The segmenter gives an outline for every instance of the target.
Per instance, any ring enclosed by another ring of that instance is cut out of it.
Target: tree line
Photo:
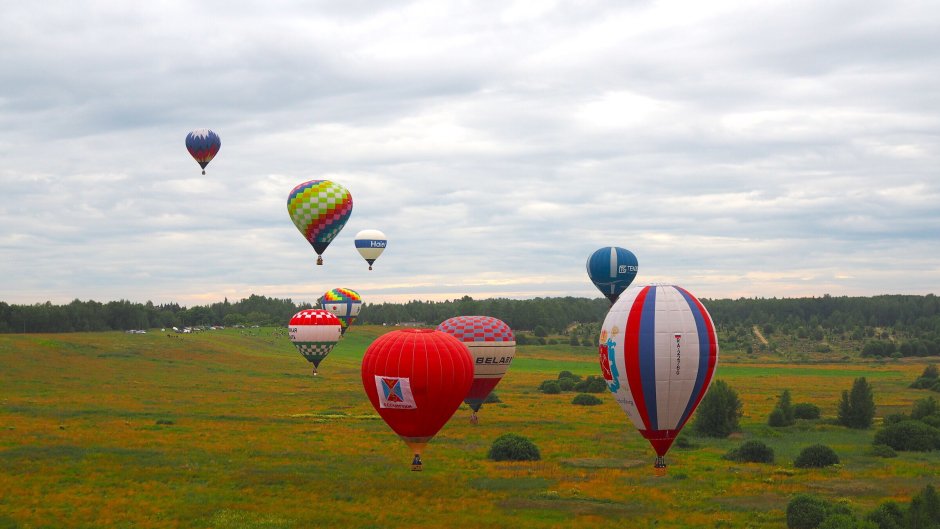
[[[710,312],[723,339],[732,343],[751,337],[751,326],[758,325],[768,334],[788,334],[812,340],[844,335],[859,340],[886,340],[893,336],[884,329],[918,340],[901,354],[936,354],[940,343],[940,297],[929,295],[886,295],[867,297],[753,298],[702,300]],[[188,326],[255,324],[260,325],[285,325],[294,313],[312,305],[254,294],[237,302],[225,301],[187,308],[176,304],[135,303],[125,300],[105,302],[75,300],[65,305],[56,305],[49,302],[30,305],[19,305],[0,302],[0,332],[76,332]],[[554,297],[521,300],[496,298],[478,300],[465,296],[458,299],[443,301],[411,301],[404,303],[365,303],[359,317],[360,323],[393,325],[406,323],[433,326],[450,317],[461,315],[487,315],[499,318],[517,331],[533,331],[538,335],[567,335],[571,332],[591,333],[598,328],[611,305],[603,298]],[[889,356],[899,352],[877,342],[868,352],[873,356]]]

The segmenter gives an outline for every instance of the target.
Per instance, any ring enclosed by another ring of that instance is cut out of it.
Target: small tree
[[[742,404],[736,392],[722,380],[716,380],[703,398],[698,408],[693,426],[693,430],[703,435],[711,437],[726,437],[739,428],[738,420],[742,413]]]
[[[784,390],[780,396],[777,405],[768,418],[768,424],[773,427],[781,427],[793,425],[795,421],[795,414],[789,390]]]
[[[540,453],[536,445],[526,438],[516,434],[509,433],[500,436],[494,441],[488,454],[488,458],[495,461],[535,461],[540,460]]]
[[[904,512],[900,505],[893,501],[889,501],[882,504],[876,509],[866,516],[866,520],[873,522],[880,529],[901,529],[904,516]]]
[[[861,429],[866,429],[870,427],[874,418],[875,408],[873,392],[865,377],[856,378],[850,391],[843,391],[838,410],[838,419],[839,423],[850,428]]]

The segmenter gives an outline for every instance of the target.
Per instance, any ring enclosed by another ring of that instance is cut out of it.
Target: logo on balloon
[[[399,409],[416,409],[417,407],[411,390],[409,378],[403,377],[389,377],[374,375],[375,381],[381,409],[382,408]]]

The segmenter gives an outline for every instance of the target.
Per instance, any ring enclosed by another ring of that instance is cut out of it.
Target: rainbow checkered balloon
[[[287,208],[293,223],[318,254],[317,264],[322,265],[322,253],[341,230],[351,215],[353,204],[351,195],[345,187],[328,180],[312,180],[298,185],[290,192],[287,203]]]
[[[339,319],[342,326],[342,334],[345,334],[349,326],[353,324],[357,318],[362,306],[362,298],[356,291],[346,288],[336,288],[324,293],[321,299],[321,308],[331,313]]]

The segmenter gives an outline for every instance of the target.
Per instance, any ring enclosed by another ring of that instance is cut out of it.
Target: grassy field
[[[907,389],[927,362],[754,363],[732,353],[721,357],[717,375],[737,391],[744,403],[743,432],[725,440],[691,439],[697,448],[671,450],[667,477],[652,476],[653,452],[607,394],[599,407],[572,406],[573,394],[543,395],[534,388],[564,368],[580,375],[599,374],[592,347],[521,346],[514,365],[496,390],[503,402],[483,406],[478,426],[468,423],[469,411],[464,405],[426,449],[424,473],[409,472],[410,452],[371,408],[360,384],[359,363],[366,346],[387,327],[354,327],[321,366],[317,378],[280,329],[223,330],[173,337],[155,330],[147,334],[101,333],[42,335],[0,335],[0,528],[298,528],[321,527],[367,528],[612,527],[785,527],[784,510],[792,494],[811,491],[865,513],[886,499],[906,500],[929,482],[939,484],[940,453],[904,454],[888,460],[868,455],[874,430],[854,431],[820,421],[776,430],[765,424],[781,390],[790,389],[794,402],[814,402],[832,419],[841,393],[860,375],[873,384],[879,416],[908,410],[925,392]],[[526,435],[539,446],[544,460],[534,463],[494,463],[485,458],[492,440],[506,431]],[[750,437],[762,439],[774,448],[778,462],[772,465],[730,463],[720,456]],[[819,442],[832,446],[843,460],[835,470],[795,470],[791,463],[802,447]]]

